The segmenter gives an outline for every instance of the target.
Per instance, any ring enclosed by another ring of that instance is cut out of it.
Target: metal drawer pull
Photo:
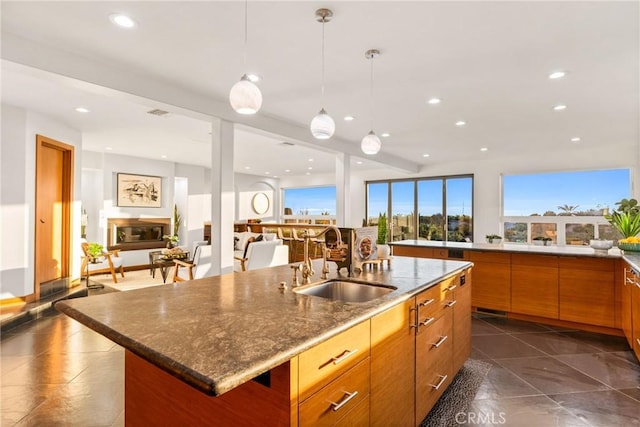
[[[457,302],[457,300],[453,300],[445,304],[447,307],[451,307],[455,305]]]
[[[338,356],[334,357],[332,357],[332,361],[334,365],[336,365],[342,362],[354,354],[359,350],[357,349],[353,349],[355,350],[346,350]]]
[[[435,317],[430,317],[424,320],[424,321],[420,323],[420,326],[426,326],[433,322],[435,319]]]
[[[422,306],[426,306],[434,302],[436,300],[434,299],[429,299],[425,301],[420,304]]]
[[[340,402],[336,403],[334,402],[330,402],[330,403],[333,407],[333,411],[337,411],[343,407],[345,405],[352,399],[358,395],[358,391],[354,391],[353,393],[345,392],[345,396]]]
[[[449,375],[443,375],[445,376],[439,375],[440,379],[441,378],[437,385],[429,384],[431,386],[436,390],[438,390],[444,383],[447,380],[448,376]]]
[[[458,285],[454,285],[450,286],[445,289],[446,291],[450,291],[454,290],[457,286]]]
[[[441,336],[441,338],[435,343],[431,345],[436,348],[437,348],[443,344],[448,338],[448,336]]]
[[[636,340],[638,344],[639,346],[640,344],[640,338],[637,338]]]

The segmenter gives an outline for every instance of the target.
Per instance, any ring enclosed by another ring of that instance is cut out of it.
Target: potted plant
[[[534,245],[543,246],[548,246],[552,244],[552,238],[543,236],[537,236],[532,239]]]
[[[172,234],[174,235],[163,235],[163,239],[167,241],[166,247],[167,249],[171,249],[172,248],[178,244],[179,238],[177,234]]]
[[[103,245],[102,245],[98,243],[92,242],[87,244],[87,249],[86,249],[88,257],[89,257],[89,261],[93,263],[97,262],[100,257],[103,256],[104,250]]]
[[[624,199],[615,203],[618,207],[609,214],[604,216],[607,221],[623,236],[618,245],[621,249],[632,250],[640,250],[636,241],[636,237],[640,232],[640,207],[637,200],[633,199]]]
[[[388,259],[390,256],[391,247],[387,243],[387,218],[386,213],[380,213],[378,219],[378,234],[376,242],[377,248],[378,259]]]
[[[502,242],[502,236],[495,234],[490,234],[485,236],[488,243],[492,243],[499,244]]]

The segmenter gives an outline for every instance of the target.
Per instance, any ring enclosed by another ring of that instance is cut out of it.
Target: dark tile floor
[[[476,316],[473,320],[473,358],[482,359],[493,365],[468,411],[456,417],[460,423],[470,425],[545,426],[640,426],[640,366],[623,338],[559,329],[531,323],[495,318]],[[69,318],[50,309],[47,315],[3,333],[0,343],[1,367],[0,413],[2,426],[123,426],[124,384],[123,372],[124,356],[122,348]]]

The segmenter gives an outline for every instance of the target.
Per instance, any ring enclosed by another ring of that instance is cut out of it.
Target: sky
[[[507,175],[503,177],[504,209],[504,216],[528,216],[534,213],[542,214],[547,211],[562,212],[557,207],[564,205],[578,206],[578,211],[608,207],[613,210],[617,201],[630,197],[630,170],[626,169],[604,170],[521,175]],[[291,207],[294,214],[300,214],[307,210],[309,215],[319,215],[327,210],[332,216],[336,214],[336,191],[334,186],[292,189],[285,189],[285,207]],[[446,178],[447,210],[449,215],[471,214],[472,192],[471,178]],[[442,204],[443,184],[441,179],[431,179],[418,182],[419,211],[421,215],[430,215],[442,212]],[[394,214],[410,214],[413,210],[413,198],[414,192],[413,181],[399,181],[392,184]],[[377,217],[379,213],[387,211],[387,183],[374,183],[369,185],[369,217]]]

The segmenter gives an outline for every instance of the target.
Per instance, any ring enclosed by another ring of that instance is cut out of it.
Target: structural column
[[[337,226],[344,227],[350,226],[349,222],[351,217],[351,211],[349,201],[351,197],[350,184],[351,180],[350,179],[350,155],[345,153],[338,153],[336,156],[336,212]]]
[[[211,275],[218,275],[233,272],[233,253],[232,249],[235,200],[233,165],[234,126],[231,122],[215,118],[212,121],[211,186],[211,230],[212,260]]]

